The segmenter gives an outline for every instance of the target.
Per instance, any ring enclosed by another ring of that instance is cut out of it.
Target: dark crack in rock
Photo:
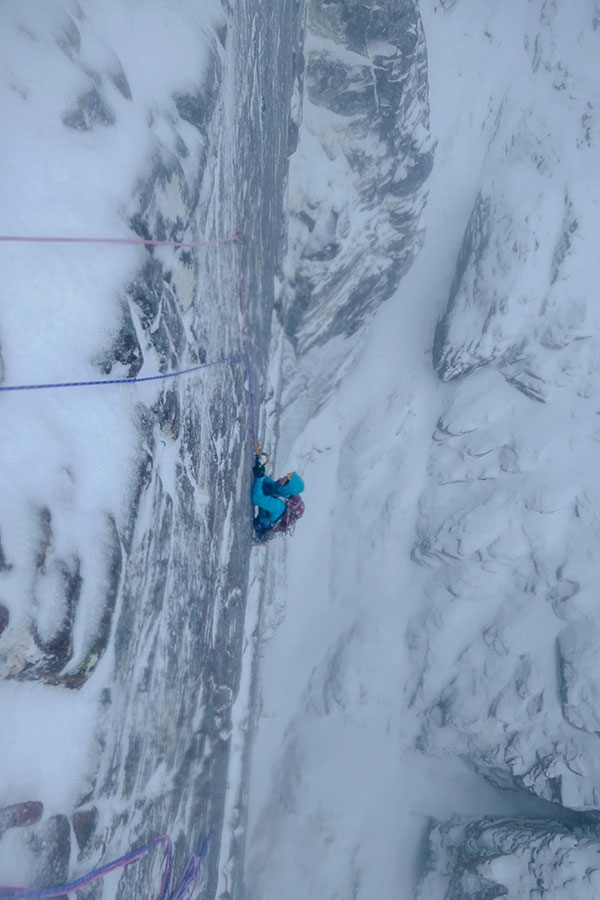
[[[4,605],[0,603],[0,637],[7,627],[9,623],[10,619],[10,614],[8,608]]]
[[[52,516],[50,509],[44,506],[38,513],[39,535],[37,543],[36,560],[36,571],[38,575],[43,575],[45,571],[47,557],[53,542],[53,536],[51,524]]]
[[[108,70],[108,76],[121,95],[127,100],[132,100],[132,94],[130,86],[121,62],[116,57],[112,68]]]
[[[488,248],[490,240],[492,200],[480,194],[475,204],[464,235],[445,312],[437,323],[433,344],[433,365],[440,379],[446,381],[468,375],[478,367],[490,361],[487,356],[464,361],[461,347],[457,347],[451,342],[450,331],[460,290],[465,291],[464,281],[469,273],[470,287],[469,298],[466,302],[470,307],[477,303],[486,304],[486,281],[478,267]],[[482,333],[486,332],[495,309],[495,304],[491,300],[482,327]]]
[[[98,88],[93,87],[79,97],[75,107],[69,111],[63,114],[62,121],[68,127],[80,131],[90,131],[99,125],[107,127],[115,124],[115,115]]]
[[[116,363],[127,368],[126,378],[135,378],[142,367],[144,359],[130,311],[127,303],[123,303],[121,323],[119,330],[109,348],[96,357],[95,363],[105,375],[111,374]]]
[[[61,31],[56,38],[56,42],[60,48],[68,57],[72,59],[74,55],[78,54],[81,48],[81,33],[75,21],[65,12]]]
[[[0,573],[10,571],[13,567],[12,563],[8,562],[6,558],[5,552],[2,544],[1,535],[0,536]]]
[[[491,900],[498,897],[534,897],[552,896],[576,897],[580,900],[593,900],[600,886],[600,844],[597,823],[592,817],[573,817],[558,821],[551,819],[495,819],[491,817],[467,824],[456,820],[432,826],[429,836],[429,855],[426,872],[417,891],[418,900],[426,900],[434,896],[440,900]]]

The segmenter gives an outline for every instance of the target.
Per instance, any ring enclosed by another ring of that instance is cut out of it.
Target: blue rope
[[[164,245],[179,248],[183,247],[198,248],[213,245],[235,243],[236,251],[240,310],[243,324],[243,352],[217,361],[170,373],[139,378],[130,378],[41,384],[0,386],[0,392],[18,391],[139,383],[175,377],[242,358],[245,360],[248,385],[248,398],[250,425],[255,452],[259,452],[257,433],[257,420],[254,405],[245,298],[243,281],[242,250],[241,245],[246,241],[237,229],[235,235],[207,241],[189,242],[140,238],[104,238],[88,237],[0,235],[0,242],[39,243],[136,244],[154,246]]]
[[[40,384],[0,386],[0,392],[35,390],[58,388],[81,387],[103,385],[140,383],[172,378],[195,372],[199,370],[224,364],[244,358],[244,353],[237,353],[218,360],[202,364],[186,369],[158,375],[130,378],[54,383],[44,383]]]
[[[166,858],[162,881],[157,900],[181,900],[189,897],[194,888],[202,859],[206,856],[209,844],[214,832],[213,825],[208,833],[204,836],[197,850],[190,858],[178,884],[170,891],[173,866],[172,853],[172,841],[168,835],[161,835],[142,847],[89,872],[88,874],[59,886],[43,889],[26,889],[1,886],[0,896],[6,900],[50,900],[87,886],[109,873],[135,862],[161,843],[166,843]]]

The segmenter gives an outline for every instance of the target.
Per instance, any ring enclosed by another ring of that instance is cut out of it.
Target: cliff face
[[[595,664],[600,648],[597,600],[600,486],[597,463],[600,326],[597,306],[599,202],[596,173],[599,132],[593,78],[599,17],[588,5],[496,3],[477,18],[449,0],[435,12],[450,46],[467,29],[481,72],[494,65],[466,137],[442,133],[431,184],[437,185],[458,170],[468,192],[440,212],[447,229],[428,219],[440,257],[452,255],[454,222],[463,223],[439,300],[440,316],[429,337],[438,419],[419,445],[426,462],[422,484],[416,453],[409,472],[401,469],[412,439],[403,417],[422,416],[411,375],[383,396],[373,393],[361,422],[355,397],[343,425],[351,451],[351,478],[342,453],[321,483],[320,505],[334,483],[335,500],[321,533],[334,549],[322,569],[333,573],[321,600],[357,606],[371,623],[375,595],[392,596],[381,617],[389,626],[406,569],[392,569],[385,556],[400,556],[395,532],[411,513],[407,498],[419,482],[411,556],[423,575],[407,637],[414,668],[404,717],[416,721],[416,747],[421,757],[460,758],[500,793],[513,808],[506,819],[485,818],[489,793],[470,823],[445,822],[432,830],[428,868],[420,889],[423,900],[516,896],[593,896],[598,847],[600,688]],[[285,379],[299,430],[354,360],[363,326],[416,254],[430,147],[416,138],[427,126],[426,76],[419,23],[400,34],[390,27],[385,49],[362,18],[362,5],[331,4],[309,10],[299,146],[291,161],[288,242],[278,311],[291,347]],[[323,845],[336,847],[338,796],[314,776],[322,753],[306,720],[331,718],[333,710],[363,724],[369,690],[391,690],[385,678],[369,669],[359,692],[351,690],[362,647],[367,669],[382,650],[366,652],[361,629],[339,631],[306,680],[309,699],[291,718],[281,770],[268,807],[264,858],[258,850],[259,872],[278,843],[300,844],[298,822],[325,823]],[[337,439],[325,414],[298,442],[311,479]],[[342,892],[376,896],[365,887],[370,861],[361,835],[352,872]],[[374,60],[383,59],[396,78],[380,89]],[[461,69],[460,49],[443,57]],[[471,172],[447,148],[476,163]],[[427,241],[422,258],[437,263]],[[468,140],[478,140],[480,153],[471,155]],[[441,823],[451,815],[447,809],[432,816]],[[447,90],[443,103],[461,102]],[[291,813],[277,806],[289,796]],[[398,331],[416,324],[398,319]],[[310,602],[305,588],[297,603]],[[432,284],[421,272],[418,285]],[[463,89],[479,95],[478,84]]]
[[[433,152],[429,134],[426,57],[425,42],[417,3],[409,0],[400,3],[384,2],[373,8],[348,0],[327,3],[311,2],[308,7],[304,59],[298,66],[296,105],[299,126],[298,145],[290,160],[288,248],[283,267],[279,315],[286,336],[294,350],[293,368],[303,356],[336,377],[323,379],[331,388],[349,364],[362,329],[377,309],[394,291],[422,244],[420,217],[426,198],[425,183],[432,166]],[[327,354],[316,352],[327,345]]]
[[[446,394],[429,453],[428,483],[420,499],[413,560],[430,571],[424,606],[410,628],[410,643],[417,666],[411,700],[422,724],[418,745],[424,753],[461,755],[492,784],[553,803],[558,818],[568,810],[580,813],[577,829],[539,820],[533,825],[518,819],[476,822],[459,836],[453,824],[434,829],[423,897],[593,896],[600,786],[597,746],[600,724],[596,660],[600,651],[600,624],[596,601],[599,486],[596,467],[598,366],[600,361],[600,323],[595,299],[599,270],[595,244],[600,222],[594,169],[599,129],[590,78],[598,20],[591,8],[542,2],[531,4],[523,22],[519,77],[511,80],[498,107],[489,111],[495,118],[472,209],[457,256],[453,278],[432,342],[433,366]],[[492,24],[481,39],[495,40]]]
[[[19,709],[0,739],[0,883],[44,886],[65,882],[73,859],[83,872],[164,831],[175,838],[174,874],[202,833],[214,832],[205,863],[202,897],[216,896],[231,730],[231,709],[239,685],[251,530],[247,394],[243,367],[233,364],[146,384],[1,394],[6,427],[0,435],[0,708]],[[108,3],[6,2],[0,8],[1,92],[6,129],[1,149],[3,234],[139,237],[189,241],[221,239],[242,224],[249,239],[243,254],[248,295],[265,299],[270,324],[274,261],[281,236],[270,206],[255,201],[262,190],[280,215],[284,181],[291,78],[283,62],[276,82],[268,67],[291,58],[297,11],[284,1],[269,16],[255,3],[227,11],[218,2],[156,2],[143,9]],[[229,241],[200,249],[2,244],[3,298],[0,329],[7,385],[119,379],[163,375],[240,352],[239,284],[234,245]],[[133,866],[126,882],[105,888],[113,896],[148,896],[154,892],[148,871]],[[264,117],[254,116],[254,84],[263,84]],[[263,152],[258,127],[269,133],[269,151]]]
[[[419,892],[419,900],[489,900],[500,896],[529,897],[576,897],[585,900],[596,897],[600,886],[598,863],[600,852],[597,829],[592,826],[561,824],[550,819],[530,821],[488,818],[468,825],[455,822],[433,827],[429,835],[430,855],[436,861],[437,873],[424,876]]]

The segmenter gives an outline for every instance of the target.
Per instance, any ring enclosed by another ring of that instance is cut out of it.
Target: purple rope
[[[172,875],[173,861],[172,841],[169,835],[162,834],[144,846],[104,865],[77,879],[57,887],[42,889],[26,889],[10,887],[0,887],[0,895],[7,900],[45,900],[63,895],[87,886],[100,879],[109,873],[124,867],[138,860],[160,844],[166,844],[166,859],[160,887],[156,900],[167,900]],[[214,825],[204,838],[199,850],[190,857],[183,874],[175,889],[168,896],[168,900],[184,900],[189,897],[195,885],[201,861],[206,854],[214,831]]]
[[[43,236],[0,235],[0,242],[23,243],[54,243],[107,244],[161,246],[196,248],[229,243],[234,243],[236,247],[239,298],[243,329],[243,353],[237,354],[212,362],[170,373],[145,377],[41,384],[0,386],[0,392],[35,390],[60,388],[139,383],[164,379],[188,374],[201,369],[219,365],[244,357],[248,384],[248,400],[251,432],[254,448],[258,452],[257,430],[252,383],[245,296],[243,280],[241,245],[241,238],[237,235],[205,241],[190,242],[169,240],[158,240],[138,238]]]
[[[0,392],[35,390],[57,388],[80,387],[103,385],[141,383],[177,377],[203,369],[220,365],[240,359],[245,355],[241,353],[237,353],[218,360],[202,364],[186,369],[158,375],[132,378],[111,379],[87,381],[17,385],[0,386]]]
[[[86,875],[60,886],[46,889],[29,889],[1,887],[0,892],[11,900],[41,900],[41,898],[52,898],[84,887],[98,880],[111,872],[135,862],[161,843],[166,843],[166,860],[160,890],[156,900],[162,900],[168,887],[172,869],[172,840],[167,834],[159,836],[148,844],[100,867]]]
[[[156,240],[140,238],[43,236],[0,235],[0,242],[25,243],[65,243],[139,245],[196,248],[227,243],[235,243],[237,264],[239,297],[243,328],[243,354],[238,354],[219,360],[176,372],[139,378],[130,378],[26,385],[0,386],[0,392],[48,389],[52,388],[75,387],[116,384],[135,383],[158,380],[188,374],[203,368],[219,365],[244,357],[248,384],[248,399],[252,437],[255,449],[258,449],[256,422],[252,384],[245,297],[243,282],[241,243],[238,235],[206,241],[191,242],[167,240]]]

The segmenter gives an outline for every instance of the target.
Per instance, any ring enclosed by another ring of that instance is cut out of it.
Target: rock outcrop
[[[429,859],[435,870],[422,877],[417,895],[419,900],[491,900],[498,897],[576,897],[580,900],[594,900],[600,889],[600,839],[596,823],[581,824],[561,823],[551,819],[527,820],[496,819],[488,818],[469,824],[454,822],[433,825],[429,835]]]
[[[448,390],[445,407],[432,436],[427,485],[421,498],[412,559],[430,571],[423,609],[409,632],[417,669],[411,699],[421,718],[420,748],[427,753],[460,755],[490,782],[531,798],[515,802],[515,814],[540,799],[554,803],[555,819],[454,822],[435,826],[431,836],[429,870],[421,889],[422,898],[591,897],[597,894],[598,853],[600,686],[596,670],[600,644],[600,622],[596,597],[599,487],[596,472],[598,370],[600,361],[600,319],[594,299],[598,273],[595,235],[599,226],[597,186],[589,165],[599,122],[589,102],[591,11],[538,2],[524,39],[532,79],[516,108],[508,93],[495,111],[485,164],[432,347],[433,368]]]
[[[391,296],[422,244],[420,217],[426,198],[425,184],[433,163],[433,148],[429,135],[426,54],[425,41],[417,3],[412,0],[393,3],[388,0],[374,7],[368,4],[337,0],[331,3],[309,2],[303,64],[297,67],[296,113],[299,124],[299,145],[290,159],[288,249],[284,262],[279,317],[294,353],[290,371],[294,391],[299,384],[292,374],[301,356],[324,366],[318,348],[326,346],[331,380],[324,378],[315,401],[318,405],[347,369],[363,328],[383,301]]]

